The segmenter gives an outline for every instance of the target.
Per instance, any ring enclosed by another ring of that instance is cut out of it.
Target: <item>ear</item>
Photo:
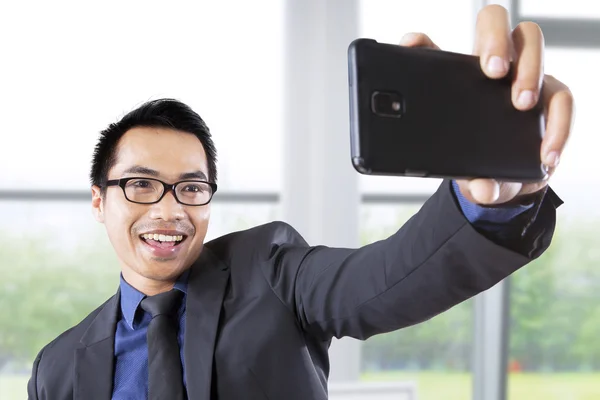
[[[100,187],[93,185],[91,189],[92,189],[92,212],[96,220],[101,223],[104,223],[104,209],[103,198]]]

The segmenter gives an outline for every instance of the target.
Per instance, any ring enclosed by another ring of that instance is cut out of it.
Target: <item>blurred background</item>
[[[146,100],[170,96],[189,103],[210,126],[219,152],[219,190],[213,202],[209,238],[277,219],[290,222],[313,244],[356,246],[382,239],[399,228],[440,184],[436,179],[361,177],[351,167],[349,152],[346,50],[351,40],[361,36],[395,44],[409,31],[426,32],[444,50],[471,53],[477,12],[488,0],[320,0],[122,1],[82,2],[60,0],[20,2],[0,0],[0,114],[2,118],[0,162],[0,400],[24,399],[32,361],[41,347],[89,313],[117,290],[119,268],[102,226],[92,219],[88,175],[92,151],[99,131]],[[521,19],[538,21],[546,35],[546,71],[569,85],[576,99],[577,117],[573,137],[551,185],[566,203],[558,210],[559,223],[553,245],[545,255],[494,288],[423,324],[361,342],[350,340],[337,341],[332,348],[331,385],[393,383],[409,389],[413,399],[529,400],[535,398],[581,400],[600,399],[600,250],[597,229],[600,219],[598,178],[592,164],[600,145],[595,117],[600,80],[596,76],[600,63],[600,3],[593,0],[510,0],[499,2],[511,11],[514,26]]]

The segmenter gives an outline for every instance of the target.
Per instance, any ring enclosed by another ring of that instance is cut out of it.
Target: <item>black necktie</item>
[[[183,377],[179,346],[177,336],[177,313],[183,294],[180,290],[173,289],[171,291],[144,298],[139,305],[153,317],[147,330],[149,386],[149,400],[184,400],[186,397],[183,385]]]

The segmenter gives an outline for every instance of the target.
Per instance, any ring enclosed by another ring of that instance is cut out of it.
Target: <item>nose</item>
[[[161,219],[165,221],[173,221],[180,220],[185,218],[185,211],[183,205],[177,202],[173,192],[169,190],[164,196],[158,203],[152,204],[150,209],[149,216],[153,219]]]

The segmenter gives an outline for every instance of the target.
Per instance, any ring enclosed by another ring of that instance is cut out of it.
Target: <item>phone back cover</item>
[[[499,179],[527,181],[543,179],[546,174],[539,158],[544,129],[543,109],[538,105],[535,109],[524,112],[513,107],[511,99],[511,77],[499,80],[489,79],[482,73],[478,57],[429,49],[418,49],[378,43],[369,39],[358,39],[349,48],[350,76],[352,156],[356,169],[363,173],[390,175],[413,175],[439,177],[491,177]],[[376,91],[400,93],[403,101],[404,114],[399,118],[378,116],[372,111],[371,96]]]

